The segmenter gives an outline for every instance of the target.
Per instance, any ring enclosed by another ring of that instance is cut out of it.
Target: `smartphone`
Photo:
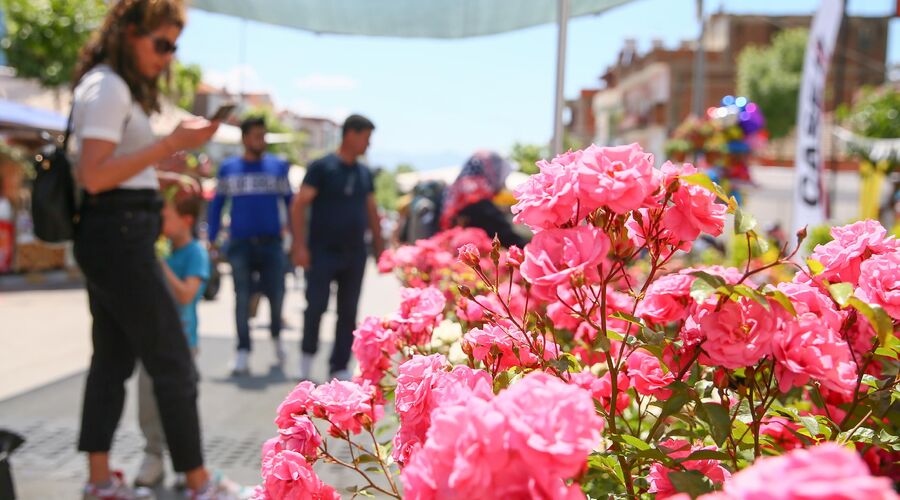
[[[236,107],[236,103],[225,103],[220,105],[213,115],[209,117],[209,121],[223,121],[227,119],[234,111]]]

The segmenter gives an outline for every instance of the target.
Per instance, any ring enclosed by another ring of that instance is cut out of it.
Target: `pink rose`
[[[611,376],[609,372],[598,378],[588,371],[571,374],[571,383],[576,385],[586,390],[591,394],[593,398],[601,403],[606,412],[610,412],[612,407],[612,392],[613,386]],[[628,391],[630,385],[630,381],[624,370],[618,372],[616,388],[617,393],[616,398],[616,414],[621,415],[630,404],[631,400]]]
[[[885,229],[878,221],[867,220],[840,227],[831,228],[832,241],[816,247],[810,258],[818,261],[824,266],[825,270],[818,278],[825,279],[831,282],[848,282],[856,285],[859,281],[861,263],[872,255],[877,255],[893,252],[900,248],[900,242],[892,237],[888,237]]]
[[[464,365],[453,366],[451,372],[443,373],[432,390],[433,403],[436,407],[446,405],[459,404],[471,398],[479,398],[487,401],[493,398],[492,378],[485,370],[474,369]]]
[[[263,487],[266,495],[272,498],[283,500],[317,500],[332,499],[339,500],[340,496],[332,487],[322,482],[302,455],[285,449],[273,456],[268,474],[264,479]]]
[[[439,289],[432,287],[426,288],[406,288],[401,291],[401,304],[398,312],[393,319],[399,332],[403,334],[410,345],[421,345],[430,340],[432,330],[443,318],[443,313],[446,302],[445,296]]]
[[[506,442],[507,429],[508,425],[504,416],[490,402],[475,398],[458,405],[442,407],[434,411],[427,440],[402,470],[401,475],[405,495],[411,499],[451,498],[455,495],[478,498],[486,498],[485,491],[495,491],[514,462]]]
[[[847,315],[847,312],[836,309],[833,299],[821,288],[815,284],[784,282],[777,285],[777,289],[787,295],[798,314],[811,313],[819,317],[822,322],[835,332],[839,332]]]
[[[397,265],[397,263],[394,257],[394,249],[386,249],[381,255],[378,260],[377,267],[380,273],[388,273],[394,270]]]
[[[396,335],[394,331],[384,326],[384,322],[380,318],[371,316],[366,318],[353,333],[354,339],[352,346],[352,351],[358,362],[361,374],[358,380],[367,380],[373,384],[378,385],[384,377],[385,371],[391,368],[391,356],[398,352]]]
[[[682,241],[691,242],[698,238],[701,232],[716,236],[722,233],[724,226],[727,207],[719,202],[715,194],[700,186],[684,184],[672,195],[672,205],[666,208],[662,220],[663,227],[678,240]]]
[[[395,396],[395,406],[400,422],[400,428],[394,440],[394,456],[396,460],[403,462],[407,461],[413,450],[413,445],[424,442],[426,433],[430,423],[430,415],[435,406],[432,396],[432,390],[437,384],[441,377],[446,374],[449,363],[443,355],[436,354],[429,356],[415,355],[409,360],[400,365]]]
[[[299,453],[311,461],[314,461],[318,453],[318,447],[322,444],[322,440],[314,424],[307,416],[294,416],[294,424],[290,427],[279,430],[282,449]]]
[[[575,214],[579,204],[578,195],[578,179],[577,170],[574,165],[581,156],[581,151],[558,156],[550,162],[539,162],[540,171],[514,190],[514,196],[518,202],[511,208],[516,223],[525,224],[535,232],[559,227],[586,215],[588,211],[582,210],[581,214]]]
[[[650,484],[649,493],[656,493],[656,498],[662,499],[676,495],[677,493],[669,478],[669,474],[676,471],[666,467],[659,463],[654,463],[647,478]],[[722,467],[719,460],[707,459],[705,460],[693,460],[681,461],[680,464],[684,469],[697,471],[707,477],[715,484],[721,483],[731,476],[730,472]],[[667,455],[674,459],[685,459],[693,452],[703,450],[717,450],[714,446],[705,447],[701,446],[693,446],[689,441],[677,439],[670,439],[660,442],[659,447],[664,449]]]
[[[840,334],[823,321],[821,316],[813,313],[803,313],[797,317],[783,322],[774,342],[774,356],[778,362],[776,373],[780,389],[785,392],[793,387],[806,385],[812,377],[828,389],[848,394],[852,393],[856,386],[857,378],[857,367],[851,356],[850,348],[845,341],[840,338]]]
[[[479,265],[481,256],[478,248],[474,244],[468,243],[458,247],[458,258],[461,263],[471,267],[475,267]]]
[[[638,349],[633,352],[627,359],[628,375],[633,385],[638,393],[644,395],[651,395],[659,399],[667,399],[671,394],[670,390],[665,389],[668,385],[675,381],[675,375],[670,372],[663,372],[662,368],[659,361],[655,356],[644,350]]]
[[[703,364],[718,365],[731,369],[735,369],[753,365],[765,356],[771,354],[773,337],[777,322],[772,312],[753,300],[742,297],[736,302],[727,300],[719,311],[711,312],[699,317],[698,325],[707,338],[702,347],[705,353],[699,358]]]
[[[524,260],[524,253],[522,249],[514,245],[509,247],[507,255],[508,255],[508,261],[511,266],[515,268],[519,268]]]
[[[802,447],[804,445],[794,432],[802,428],[798,425],[783,417],[775,416],[767,416],[763,418],[760,428],[760,436],[767,436],[778,446],[780,450],[789,450]]]
[[[627,235],[632,245],[639,248],[646,247],[650,253],[660,258],[666,258],[678,250],[686,252],[692,248],[692,242],[680,240],[677,236],[663,226],[660,220],[663,214],[662,209],[653,209],[641,208],[633,213],[628,219],[625,224]],[[640,215],[640,222],[637,220]]]
[[[881,306],[894,320],[900,320],[900,250],[875,256],[861,263],[858,294],[863,301]]]
[[[316,387],[310,395],[314,409],[315,416],[322,418],[327,418],[334,427],[329,431],[336,435],[337,431],[355,434],[361,432],[363,426],[369,427],[383,415],[382,407],[374,403],[376,392],[376,388],[367,381],[359,383],[334,379],[330,382]]]
[[[308,381],[302,381],[292,390],[279,406],[277,410],[278,416],[275,422],[279,429],[291,427],[294,423],[293,417],[296,415],[305,415],[310,407],[311,403],[311,394],[316,385]]]
[[[514,366],[533,367],[539,365],[541,360],[554,359],[559,356],[560,348],[552,340],[533,339],[514,326],[507,327],[488,324],[481,328],[475,328],[465,334],[462,341],[464,351],[471,354],[475,360],[480,361],[491,370],[505,370]]]
[[[688,314],[688,305],[690,301],[690,289],[695,277],[683,274],[669,274],[656,279],[648,288],[644,298],[639,304],[635,314],[651,323],[660,324],[666,324],[685,319]]]
[[[573,279],[582,277],[589,283],[599,279],[598,266],[604,261],[609,248],[609,240],[597,227],[579,226],[567,229],[549,229],[536,234],[534,238],[525,248],[525,260],[521,267],[522,276],[533,285],[533,291],[538,297],[549,300],[555,300],[559,287],[568,287]]]
[[[564,499],[585,498],[577,484],[567,485],[565,481],[581,471],[593,446],[598,438],[600,421],[586,392],[547,375],[537,372],[527,376],[496,397],[486,400],[477,397],[442,406],[434,410],[426,441],[400,473],[405,495],[411,499],[462,498],[474,500],[500,498],[543,498]]]
[[[622,214],[640,207],[644,201],[659,186],[655,182],[652,155],[645,153],[637,143],[623,146],[607,147],[590,146],[585,150],[578,165],[579,198],[587,214],[600,207],[607,207],[615,213]]]
[[[892,487],[890,479],[872,476],[867,466],[857,453],[834,443],[825,443],[808,449],[796,449],[782,456],[760,458],[751,466],[735,474],[730,480],[725,482],[723,492],[728,499],[741,500],[765,499],[778,500],[853,500],[857,499],[876,500],[894,500],[898,498]]]
[[[568,478],[577,475],[583,468],[588,455],[599,442],[603,421],[597,414],[590,394],[582,388],[564,383],[558,378],[542,372],[532,372],[503,392],[495,399],[495,405],[507,418],[511,433],[509,444],[531,468],[554,477]]]

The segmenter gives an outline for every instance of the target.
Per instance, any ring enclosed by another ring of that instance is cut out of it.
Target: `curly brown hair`
[[[126,82],[134,99],[148,113],[159,111],[160,79],[168,75],[163,75],[155,79],[149,79],[140,74],[134,62],[135,58],[131,46],[127,41],[128,27],[133,26],[137,34],[142,35],[148,34],[165,25],[174,25],[182,29],[186,21],[186,12],[183,0],[118,0],[112,5],[101,26],[82,49],[76,69],[73,86],[77,85],[84,75],[99,64],[107,64]]]

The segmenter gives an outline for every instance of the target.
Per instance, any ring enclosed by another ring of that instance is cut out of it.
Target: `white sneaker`
[[[286,359],[286,353],[284,349],[283,343],[280,338],[276,339],[273,339],[275,351],[276,358],[279,365],[283,365]]]
[[[232,371],[232,375],[236,376],[249,374],[249,350],[242,349],[237,351],[236,357]]]
[[[331,378],[336,379],[340,381],[348,381],[352,380],[352,374],[348,369],[343,369],[331,373]]]
[[[152,488],[162,483],[165,473],[164,463],[162,457],[149,453],[145,453],[144,457],[134,482],[136,487],[145,487]]]
[[[88,484],[84,487],[82,500],[151,500],[156,499],[153,491],[143,487],[131,488],[127,485],[121,472],[114,471],[109,483],[104,486],[100,486]]]
[[[311,376],[314,359],[314,355],[303,352],[302,351],[300,361],[300,380],[311,380]]]
[[[203,490],[199,491],[190,490],[186,491],[186,497],[192,500],[239,500],[244,498],[248,498],[251,492],[217,472]]]

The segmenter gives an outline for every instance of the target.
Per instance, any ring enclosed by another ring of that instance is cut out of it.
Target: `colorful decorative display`
[[[690,116],[676,129],[673,139],[666,144],[666,154],[674,161],[683,161],[691,159],[728,192],[741,202],[740,187],[753,184],[749,169],[749,159],[752,153],[765,147],[768,135],[765,129],[765,119],[759,107],[745,97],[736,97],[728,95],[721,100],[721,106],[708,108],[704,117]]]

